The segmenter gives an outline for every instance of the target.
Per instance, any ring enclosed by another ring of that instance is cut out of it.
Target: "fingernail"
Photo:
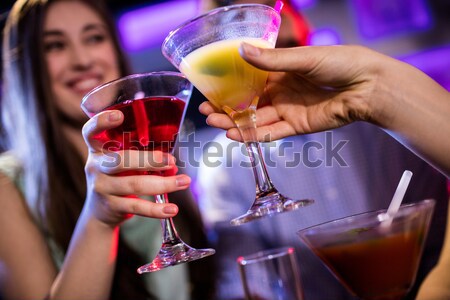
[[[202,102],[198,107],[198,111],[201,112],[202,112],[202,107],[203,107],[205,102]]]
[[[190,177],[183,175],[179,176],[176,180],[176,185],[179,187],[185,186],[190,184],[191,180]]]
[[[261,49],[258,48],[246,43],[242,43],[239,49],[241,56],[259,56],[261,53]]]
[[[108,117],[109,121],[113,121],[112,122],[116,121],[120,119],[120,116],[119,112],[115,111],[111,111],[113,112],[110,112]]]
[[[175,214],[179,211],[178,210],[177,206],[173,205],[168,205],[163,207],[163,213],[173,215],[171,214]]]

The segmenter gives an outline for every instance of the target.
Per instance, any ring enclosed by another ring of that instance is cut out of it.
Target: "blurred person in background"
[[[323,300],[355,299],[340,284],[313,253],[300,243],[295,233],[300,229],[334,219],[371,210],[387,208],[404,169],[411,170],[415,175],[405,197],[405,203],[430,198],[437,199],[437,204],[432,225],[433,234],[429,236],[415,286],[408,299],[413,299],[421,282],[425,276],[437,262],[442,245],[446,221],[447,199],[446,178],[413,154],[387,134],[375,126],[360,122],[328,132],[287,137],[276,144],[267,144],[265,154],[268,171],[280,192],[293,198],[308,198],[316,200],[314,204],[291,212],[277,215],[234,227],[229,224],[230,220],[246,212],[255,197],[255,183],[242,145],[228,139],[224,132],[218,134],[208,148],[204,149],[198,174],[197,189],[201,211],[210,231],[209,236],[214,245],[218,267],[216,299],[243,299],[244,295],[236,262],[237,257],[247,255],[261,250],[283,246],[295,246],[298,257],[305,299]],[[284,1],[282,20],[277,47],[303,46],[308,43],[309,24],[289,1]],[[276,1],[225,1],[201,0],[201,7],[205,10],[225,5],[245,3],[259,3],[274,6]],[[218,158],[217,146],[221,148],[225,156]],[[213,153],[214,163],[209,160],[208,153]]]
[[[186,175],[160,176],[114,176],[125,168],[142,169],[138,161],[141,156],[138,151],[128,151],[131,166],[118,166],[110,171],[100,166],[106,155],[95,141],[95,135],[106,129],[119,126],[123,121],[123,115],[118,111],[104,112],[89,120],[79,107],[83,95],[95,87],[130,73],[127,62],[119,44],[114,24],[103,0],[18,0],[9,13],[4,32],[3,50],[2,125],[4,132],[2,142],[8,151],[0,154],[0,289],[0,294],[6,299],[208,299],[212,289],[211,278],[213,272],[205,260],[181,265],[149,274],[137,275],[136,268],[151,261],[162,245],[160,219],[175,216],[179,210],[175,204],[157,204],[151,201],[129,197],[125,195],[150,195],[187,190],[190,180]],[[205,246],[206,242],[199,213],[189,193],[179,192],[170,198],[180,204],[179,228],[181,236],[192,246]],[[174,174],[177,170],[173,157],[150,151],[143,154],[153,158],[144,166],[144,170],[165,170]],[[168,162],[162,167],[151,163],[151,161]]]
[[[283,0],[283,6],[281,14],[282,16],[282,20],[276,44],[276,47],[280,48],[293,47],[301,45],[305,45],[308,41],[308,37],[310,32],[310,27],[305,17],[296,10],[290,0]],[[230,0],[200,0],[200,10],[203,12],[219,7],[228,5],[252,3],[259,4],[264,4],[273,7],[275,6],[276,2],[275,0],[269,0],[265,1],[261,0],[234,1]]]

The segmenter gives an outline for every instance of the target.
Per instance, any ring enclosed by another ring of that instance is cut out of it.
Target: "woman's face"
[[[49,7],[44,26],[44,45],[46,62],[48,67],[52,91],[56,98],[57,107],[64,117],[74,120],[82,120],[86,118],[80,107],[81,100],[84,95],[95,87],[119,77],[120,75],[117,56],[111,37],[106,25],[100,17],[87,5],[78,1],[56,1]]]

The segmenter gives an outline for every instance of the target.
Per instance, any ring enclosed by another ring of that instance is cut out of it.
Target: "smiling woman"
[[[53,4],[47,13],[43,28],[44,32],[43,39],[44,54],[47,64],[51,88],[55,97],[57,110],[71,120],[85,123],[85,116],[80,109],[80,99],[88,92],[102,83],[108,82],[119,77],[119,70],[116,49],[112,40],[112,34],[102,20],[98,18],[98,14],[83,3],[75,1],[63,2],[59,1]],[[78,12],[76,18],[72,17],[74,11]]]
[[[186,190],[190,181],[186,175],[160,176],[115,176],[126,169],[141,170],[139,151],[123,153],[130,161],[130,166],[119,166],[112,170],[103,169],[100,162],[109,155],[100,150],[93,137],[105,130],[119,126],[123,121],[123,114],[116,112],[106,112],[88,120],[79,107],[84,94],[96,86],[128,74],[129,70],[117,37],[114,24],[104,3],[98,0],[18,0],[12,8],[5,25],[3,47],[3,74],[2,125],[8,151],[0,155],[0,292],[5,299],[190,299],[188,285],[191,279],[191,290],[201,293],[189,275],[186,265],[147,276],[139,276],[136,272],[137,267],[151,260],[160,247],[160,218],[174,217],[179,210],[175,204],[159,204],[128,195],[151,195]],[[203,238],[198,210],[188,202],[183,207],[188,218],[182,220],[192,233],[187,236]],[[173,158],[162,156],[161,151],[146,152],[153,157],[152,162],[168,161],[165,165],[149,163],[144,169],[177,171]],[[208,299],[197,294],[193,298]],[[196,241],[186,240],[195,247]]]

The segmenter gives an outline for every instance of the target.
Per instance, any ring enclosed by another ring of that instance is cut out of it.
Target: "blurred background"
[[[302,12],[307,19],[311,28],[310,44],[317,45],[346,44],[360,44],[415,65],[433,78],[450,91],[450,0],[293,0],[294,7]],[[128,53],[135,72],[144,72],[162,70],[174,70],[173,66],[161,55],[160,46],[166,35],[180,23],[197,15],[199,11],[197,0],[144,1],[140,0],[112,0],[108,2],[117,22],[118,29],[125,49]],[[196,95],[189,108],[186,120],[198,129],[205,126],[204,119],[197,111],[198,104],[202,101],[200,96]],[[7,12],[15,1],[2,0],[0,6],[1,21],[5,20]]]
[[[295,8],[305,16],[310,27],[311,32],[308,43],[314,45],[358,44],[363,45],[416,66],[450,91],[450,0],[291,0]],[[160,48],[164,39],[170,31],[185,21],[199,14],[199,0],[110,0],[107,2],[116,20],[118,31],[135,73],[176,69],[162,56]],[[187,111],[184,127],[187,132],[204,129],[204,140],[208,141],[208,137],[214,137],[216,131],[208,132],[204,117],[198,111],[198,106],[204,99],[196,90]],[[9,10],[15,1],[7,0],[0,0],[0,28],[2,28]],[[202,149],[190,149],[195,152],[197,163]],[[193,170],[188,170],[189,175],[194,175]]]

